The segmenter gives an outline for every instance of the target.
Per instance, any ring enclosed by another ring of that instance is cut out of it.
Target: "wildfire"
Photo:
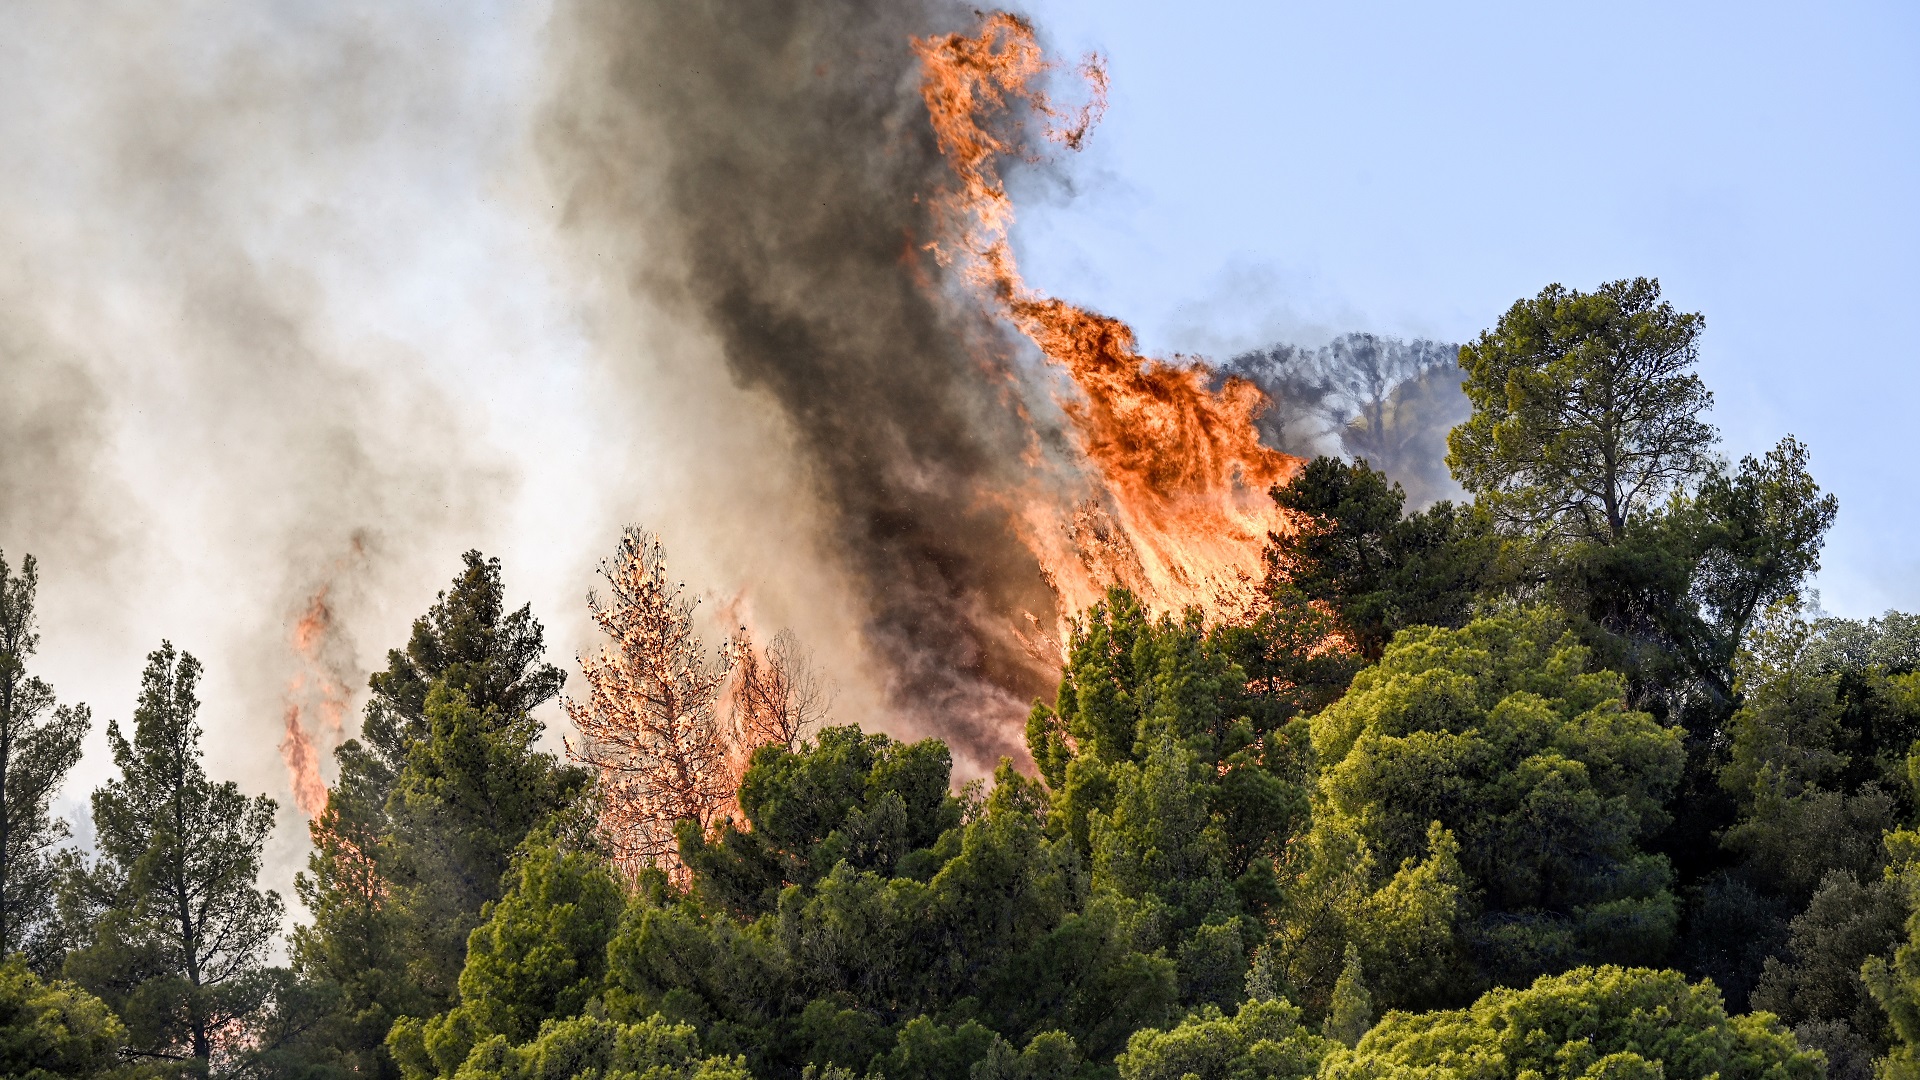
[[[305,610],[292,629],[290,643],[303,668],[290,677],[284,696],[284,735],[279,748],[289,773],[289,782],[297,806],[311,819],[326,807],[328,787],[320,772],[320,753],[314,740],[317,735],[336,746],[343,735],[348,688],[323,655],[333,626],[333,612],[327,600],[331,584],[323,583],[309,598]]]
[[[959,184],[938,201],[954,244],[927,246],[942,263],[960,259],[968,278],[986,291],[1009,321],[1071,378],[1079,393],[1060,402],[1099,481],[1094,496],[1074,506],[1034,499],[1019,511],[1027,537],[1068,613],[1094,602],[1108,583],[1125,584],[1162,610],[1198,605],[1220,616],[1245,610],[1267,534],[1285,526],[1265,492],[1300,468],[1301,460],[1261,445],[1253,422],[1270,403],[1252,383],[1230,378],[1216,391],[1204,365],[1165,362],[1140,355],[1132,329],[1123,322],[1025,288],[1006,238],[1014,213],[999,172],[999,162],[1022,151],[1022,122],[1037,116],[1047,137],[1076,150],[1104,110],[1107,75],[1098,56],[1082,66],[1092,97],[1080,110],[1060,109],[1037,84],[1053,67],[1039,48],[1028,22],[996,12],[974,37],[956,34],[914,41],[923,69],[922,93],[937,141]]]

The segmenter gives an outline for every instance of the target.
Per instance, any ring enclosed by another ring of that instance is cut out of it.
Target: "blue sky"
[[[1491,324],[1510,303],[1555,280],[1582,289],[1621,276],[1656,275],[1673,303],[1707,316],[1703,366],[1730,453],[1759,452],[1790,431],[1811,444],[1816,475],[1842,502],[1819,584],[1826,608],[1852,617],[1920,606],[1920,555],[1909,540],[1920,520],[1911,477],[1920,428],[1911,414],[1920,389],[1912,314],[1920,273],[1920,4],[1710,5],[1127,4],[1042,0],[1028,9],[1058,52],[1104,51],[1113,80],[1110,112],[1064,188],[1029,198],[1017,236],[1030,282],[1134,321],[1151,350],[1219,354],[1265,341],[1361,330],[1462,340]]]

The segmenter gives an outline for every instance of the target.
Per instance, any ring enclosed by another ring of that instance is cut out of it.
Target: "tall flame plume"
[[[290,635],[290,644],[301,666],[288,680],[284,696],[284,735],[279,748],[289,774],[289,783],[297,806],[310,820],[326,807],[328,789],[320,770],[320,751],[316,744],[316,737],[336,746],[343,736],[347,697],[347,685],[324,655],[333,630],[334,614],[328,599],[331,585],[323,583],[311,594]]]
[[[953,34],[915,40],[923,72],[922,95],[939,145],[958,183],[939,200],[951,240],[927,246],[943,264],[960,260],[966,275],[1050,363],[1067,374],[1076,390],[1059,401],[1077,436],[1078,449],[1101,480],[1093,496],[1072,507],[1035,499],[1019,511],[1027,538],[1067,613],[1087,607],[1111,582],[1126,585],[1161,610],[1199,606],[1222,618],[1244,612],[1253,599],[1253,580],[1268,533],[1286,526],[1265,492],[1294,474],[1301,461],[1261,444],[1254,422],[1270,403],[1251,382],[1229,377],[1215,390],[1212,372],[1202,364],[1161,361],[1141,355],[1132,329],[1122,321],[1034,291],[1023,283],[1007,236],[1015,215],[1000,172],[1001,162],[1024,157],[1025,133],[1036,120],[1046,138],[1077,150],[1104,111],[1107,76],[1100,57],[1091,57],[1079,68],[1091,91],[1087,105],[1062,109],[1040,85],[1056,65],[1046,59],[1027,21],[997,12],[972,36]]]

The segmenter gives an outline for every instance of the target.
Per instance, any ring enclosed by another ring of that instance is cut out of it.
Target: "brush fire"
[[[1074,615],[1120,584],[1158,611],[1202,610],[1214,621],[1248,617],[1260,601],[1262,550],[1272,532],[1288,527],[1267,492],[1297,471],[1301,460],[1262,443],[1255,424],[1270,402],[1251,381],[1219,375],[1202,362],[1145,357],[1127,323],[1030,289],[1021,278],[1008,234],[1016,214],[1002,174],[1010,164],[1039,162],[1045,145],[1080,150],[1104,113],[1108,78],[1101,57],[1092,56],[1068,73],[1045,55],[1027,21],[1001,12],[983,17],[977,31],[901,39],[919,66],[919,99],[947,175],[928,193],[933,238],[910,242],[894,270],[933,304],[952,303],[952,292],[1014,337],[970,336],[965,344],[982,379],[1020,381],[1000,353],[1009,345],[1035,353],[1047,375],[1042,381],[1071,438],[1066,462],[1047,457],[1043,427],[1012,394],[999,399],[1023,435],[1036,473],[1052,472],[1049,484],[978,486],[971,501],[987,506],[1035,563],[1051,606],[989,589],[963,603],[966,618],[1026,660],[997,676],[974,647],[945,662],[974,670],[953,675],[975,700],[948,707],[998,731],[980,735],[983,762],[1018,749],[1025,700],[1058,669]],[[827,712],[827,694],[793,634],[783,630],[762,650],[742,627],[711,657],[695,635],[693,608],[667,576],[658,537],[631,531],[602,572],[611,590],[592,609],[609,645],[580,661],[589,691],[564,703],[579,733],[569,752],[598,771],[617,853],[631,867],[671,857],[676,820],[716,821],[754,746],[794,742]],[[291,636],[300,667],[287,686],[283,752],[297,804],[311,817],[326,803],[316,741],[338,742],[347,691],[318,655],[332,620],[325,585],[312,595]],[[1086,99],[1075,107],[1056,102],[1046,84],[1061,74],[1078,77]]]

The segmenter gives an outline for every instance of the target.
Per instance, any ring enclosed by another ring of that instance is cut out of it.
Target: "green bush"
[[[1679,972],[1600,966],[1538,979],[1530,988],[1492,990],[1466,1009],[1418,1014],[1389,1014],[1351,1050],[1333,1050],[1319,1073],[1323,1080],[1420,1077],[1424,1080],[1627,1080],[1818,1080],[1825,1075],[1822,1056],[1799,1049],[1794,1038],[1768,1013],[1729,1017],[1720,994],[1709,981],[1690,985]]]

